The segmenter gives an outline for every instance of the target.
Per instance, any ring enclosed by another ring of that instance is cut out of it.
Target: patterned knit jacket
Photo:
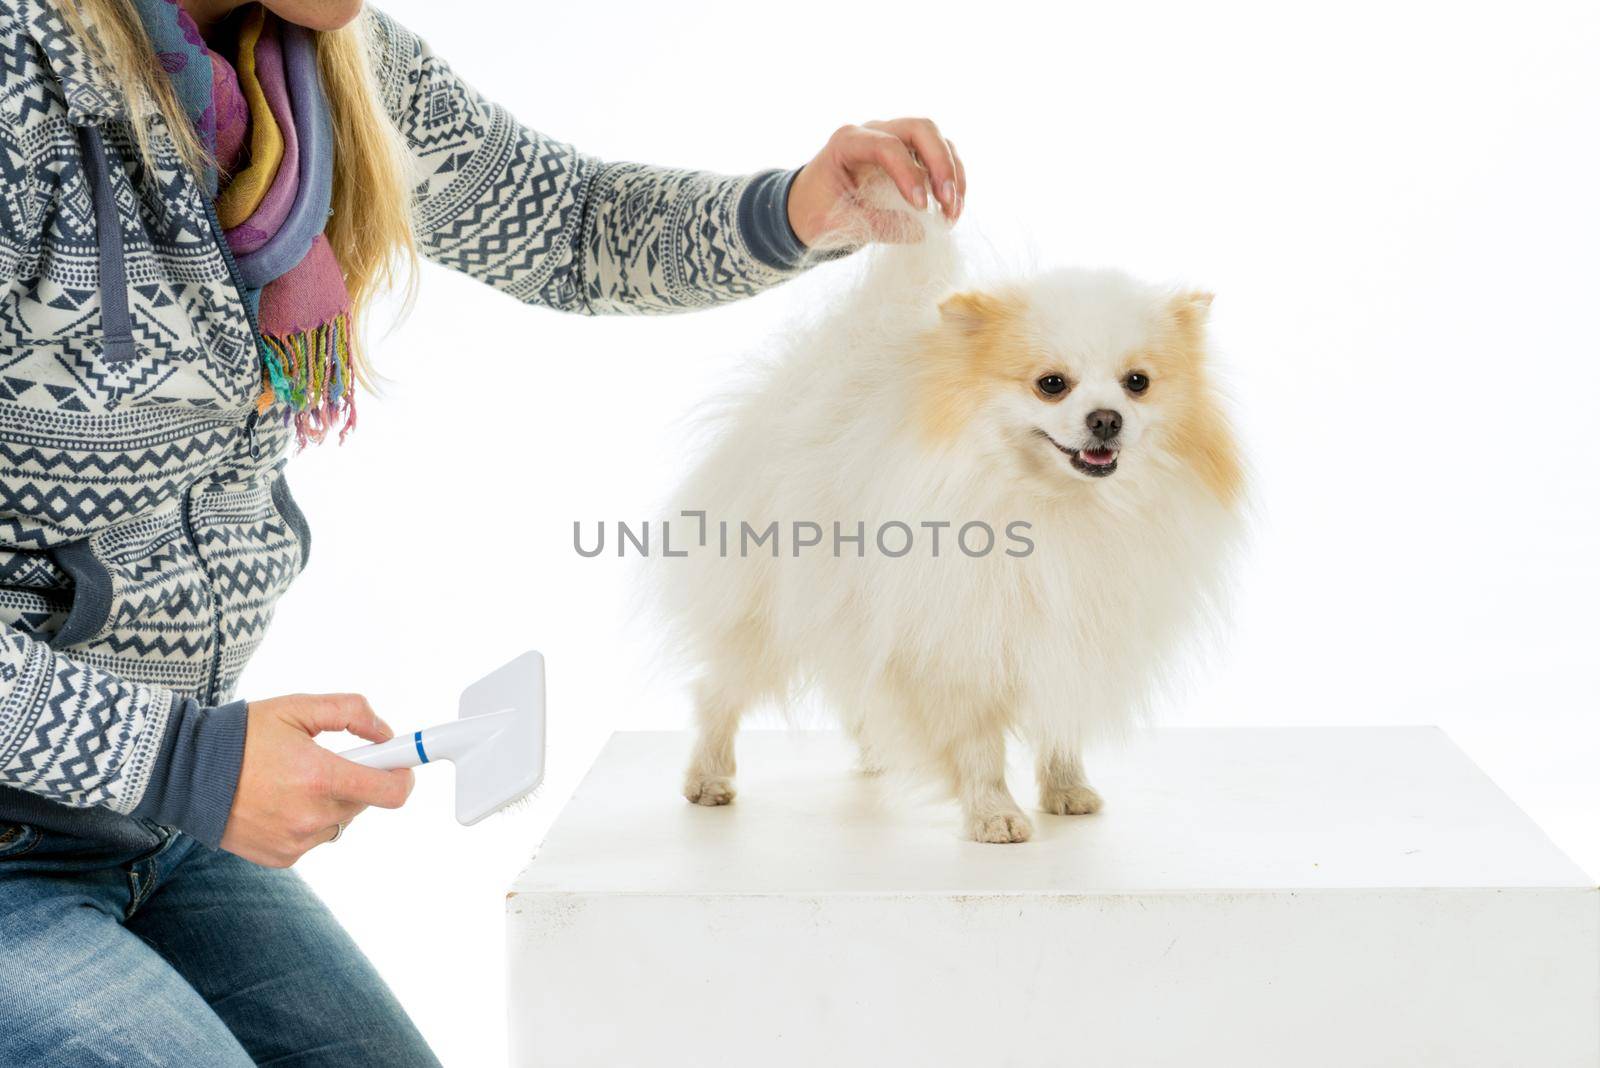
[[[257,339],[212,207],[159,128],[153,170],[140,165],[123,99],[76,41],[48,0],[5,0],[0,16],[0,818],[84,834],[149,836],[151,820],[219,842],[237,782],[245,731],[244,701],[230,701],[236,680],[266,632],[277,600],[305,565],[311,539],[282,473],[289,439],[279,408],[255,417],[261,370]],[[528,302],[580,313],[650,313],[697,308],[754,294],[794,274],[804,253],[785,216],[791,171],[732,177],[599,161],[527,128],[464,84],[409,31],[372,10],[364,22],[384,101],[419,170],[414,225],[424,255]]]

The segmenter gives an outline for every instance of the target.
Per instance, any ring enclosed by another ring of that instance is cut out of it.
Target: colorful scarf
[[[324,233],[332,198],[333,130],[318,71],[315,40],[310,32],[251,3],[235,20],[238,32],[234,63],[209,48],[187,13],[173,0],[136,0],[142,21],[191,121],[214,163],[202,176],[259,327],[263,386],[257,407],[263,414],[278,400],[284,401],[284,420],[294,424],[299,442],[320,441],[337,425],[340,441],[355,426],[354,383],[351,372],[350,299],[343,272]]]

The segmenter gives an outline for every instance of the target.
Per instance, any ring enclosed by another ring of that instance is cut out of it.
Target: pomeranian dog
[[[1207,364],[1208,293],[1151,286],[1115,271],[1063,270],[978,287],[962,282],[962,254],[942,221],[908,215],[923,241],[872,249],[857,282],[821,319],[797,331],[751,391],[734,399],[708,452],[672,501],[699,524],[686,556],[657,567],[670,623],[694,669],[698,732],[683,791],[688,801],[713,807],[735,800],[735,732],[746,710],[814,688],[837,710],[868,771],[894,769],[935,776],[960,801],[966,834],[981,842],[1026,842],[1033,825],[1008,788],[1005,773],[1008,734],[1032,743],[1036,759],[1039,810],[1056,815],[1094,813],[1103,803],[1084,772],[1083,746],[1134,722],[1187,643],[1217,615],[1229,553],[1238,540],[1243,479],[1239,453]]]

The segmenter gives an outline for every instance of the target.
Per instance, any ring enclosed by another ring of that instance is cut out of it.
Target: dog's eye
[[[1036,385],[1041,392],[1049,396],[1058,396],[1066,392],[1068,384],[1064,376],[1057,374],[1047,374],[1037,380]]]
[[[1149,378],[1141,372],[1132,372],[1125,377],[1124,382],[1125,387],[1130,393],[1141,394],[1147,390],[1150,384]]]

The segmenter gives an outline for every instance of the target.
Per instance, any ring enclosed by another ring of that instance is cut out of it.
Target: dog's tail
[[[858,327],[897,335],[924,325],[937,315],[937,303],[963,283],[962,259],[950,223],[935,210],[918,210],[907,204],[895,186],[885,177],[864,184],[853,196],[837,224],[814,243],[811,255],[814,260],[834,259],[841,251],[871,245],[856,256],[865,262],[848,295],[837,308],[837,317]]]

